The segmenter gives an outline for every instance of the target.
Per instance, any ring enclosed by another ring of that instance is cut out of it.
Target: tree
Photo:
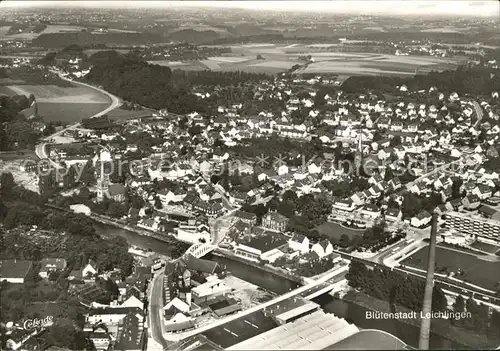
[[[75,329],[74,322],[66,318],[58,318],[56,322],[52,326],[48,328],[48,332],[46,338],[46,343],[49,345],[53,345],[72,349],[83,350],[86,345],[85,337],[82,330]]]
[[[346,234],[342,234],[339,241],[339,245],[344,248],[349,247],[349,246],[351,242],[349,236]]]
[[[96,180],[95,169],[91,161],[89,160],[83,167],[83,168],[80,174],[80,179],[76,179],[79,181],[83,184],[88,185],[86,186],[96,184]]]
[[[163,207],[162,203],[159,197],[157,195],[155,198],[155,203],[154,201],[155,208],[160,209],[164,208]]]
[[[392,138],[391,138],[390,142],[390,146],[393,147],[401,145],[402,141],[400,136],[398,135],[397,135]]]
[[[8,172],[5,172],[0,175],[0,195],[5,198],[7,198],[12,194],[12,190],[15,186],[16,184],[13,177],[12,173]]]
[[[456,312],[464,312],[465,310],[465,301],[462,295],[458,295],[456,298],[454,303],[453,304],[453,308],[455,311]]]

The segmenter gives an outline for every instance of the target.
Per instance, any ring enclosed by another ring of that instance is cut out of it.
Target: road
[[[306,285],[300,287],[277,297],[271,300],[237,313],[218,320],[213,323],[199,327],[192,331],[180,334],[167,334],[172,341],[176,341],[202,333],[212,329],[240,319],[241,317],[248,316],[263,309],[295,296],[299,295],[315,287],[320,286],[324,283],[329,281],[333,278],[345,272],[347,265],[338,270],[333,271],[318,279]]]
[[[151,293],[149,297],[149,328],[151,333],[151,337],[166,350],[169,345],[169,343],[164,339],[162,331],[162,324],[161,315],[163,308],[163,287],[164,269],[155,274],[151,282]]]
[[[483,112],[481,107],[477,101],[471,101],[473,105],[476,115],[477,119],[476,124],[475,122],[474,127],[476,127],[481,121],[483,117]]]
[[[120,99],[114,95],[100,88],[84,83],[72,80],[62,76],[60,72],[52,70],[52,72],[57,74],[62,79],[73,83],[73,84],[85,86],[96,90],[110,98],[111,102],[110,106],[103,110],[89,117],[92,118],[99,117],[106,114],[115,109],[119,107],[122,103]],[[52,138],[56,137],[64,133],[69,130],[73,130],[80,126],[80,121],[48,136],[44,138],[42,143],[36,145],[35,150],[37,156],[41,159],[48,159],[51,166],[57,169],[62,168],[59,164],[49,159],[46,151],[46,147]]]
[[[239,208],[239,207],[229,211],[223,215],[213,220],[210,224],[212,240],[212,244],[217,246],[224,240],[227,230],[230,226],[229,219]]]

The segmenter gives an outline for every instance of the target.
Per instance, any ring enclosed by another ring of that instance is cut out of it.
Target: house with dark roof
[[[257,217],[255,213],[248,212],[239,210],[235,212],[234,217],[240,221],[241,221],[250,225],[255,225],[257,221]]]
[[[125,201],[125,199],[126,189],[124,185],[117,183],[115,184],[110,184],[108,188],[108,194],[110,198],[114,201],[121,202]]]
[[[128,314],[132,314],[144,320],[144,317],[142,309],[137,307],[107,307],[103,308],[91,309],[88,314],[87,318],[87,322],[94,325],[94,324],[103,323],[107,325],[116,325],[125,318]]]
[[[478,196],[476,195],[469,195],[464,198],[463,197],[462,203],[465,209],[470,210],[474,210],[478,209],[481,204],[481,202]]]
[[[32,268],[32,261],[24,260],[20,260],[15,259],[11,260],[0,260],[0,281],[6,281],[10,283],[14,283],[23,284],[28,274]]]
[[[52,272],[61,271],[66,268],[66,260],[61,258],[46,258],[41,260],[41,267],[39,272],[39,276],[43,278],[48,278],[48,277],[51,271]]]
[[[280,255],[279,249],[287,244],[287,237],[282,234],[265,231],[261,234],[238,240],[236,246],[236,253],[241,256],[255,260],[266,259],[271,261],[274,254]]]
[[[295,251],[298,251],[303,254],[309,252],[309,239],[305,236],[301,234],[297,233],[296,233],[292,236],[293,237],[289,239],[288,244],[291,249]]]
[[[432,220],[432,216],[429,212],[425,211],[423,211],[411,218],[410,222],[411,226],[419,228],[421,228],[425,227],[430,224],[431,220]]]
[[[144,347],[146,338],[144,331],[144,319],[142,315],[132,313],[128,313],[122,320],[119,325],[116,341],[114,346],[114,350],[133,351],[142,351]]]
[[[288,218],[282,215],[277,212],[269,212],[263,217],[262,222],[262,227],[272,230],[277,231],[284,232],[286,229],[288,222]]]
[[[100,351],[101,350],[108,350],[109,346],[111,342],[111,337],[104,325],[98,325],[89,335],[89,339],[93,344],[96,350]]]
[[[478,212],[484,217],[488,218],[492,218],[498,211],[495,209],[491,207],[484,205],[483,205],[479,207]]]
[[[385,219],[389,221],[400,221],[402,218],[402,211],[398,208],[388,208],[385,213]]]

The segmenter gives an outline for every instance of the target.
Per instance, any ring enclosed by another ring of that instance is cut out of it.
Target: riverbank
[[[452,340],[474,349],[484,349],[496,346],[500,341],[487,340],[485,335],[478,335],[476,332],[453,326],[449,320],[441,319],[433,319],[431,323],[431,332],[442,337]],[[403,312],[412,312],[411,310],[401,306],[393,305],[386,301],[378,299],[365,293],[352,290],[343,296],[343,300],[360,306],[368,310],[386,313]],[[420,328],[421,318],[398,318],[398,321],[410,325]]]

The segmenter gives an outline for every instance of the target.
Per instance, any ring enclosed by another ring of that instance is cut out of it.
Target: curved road
[[[96,90],[110,98],[111,102],[110,106],[103,110],[89,117],[92,118],[99,117],[106,114],[115,109],[119,107],[122,103],[120,99],[114,95],[100,88],[93,86],[89,84],[72,80],[62,76],[60,72],[56,71],[51,71],[57,74],[61,79]],[[79,126],[81,122],[78,122],[63,129],[51,135],[44,138],[44,142],[43,142],[35,146],[35,152],[40,159],[48,159],[51,166],[57,169],[62,167],[57,163],[52,160],[50,160],[46,152],[46,146],[51,139],[62,134],[68,130],[73,130]]]

